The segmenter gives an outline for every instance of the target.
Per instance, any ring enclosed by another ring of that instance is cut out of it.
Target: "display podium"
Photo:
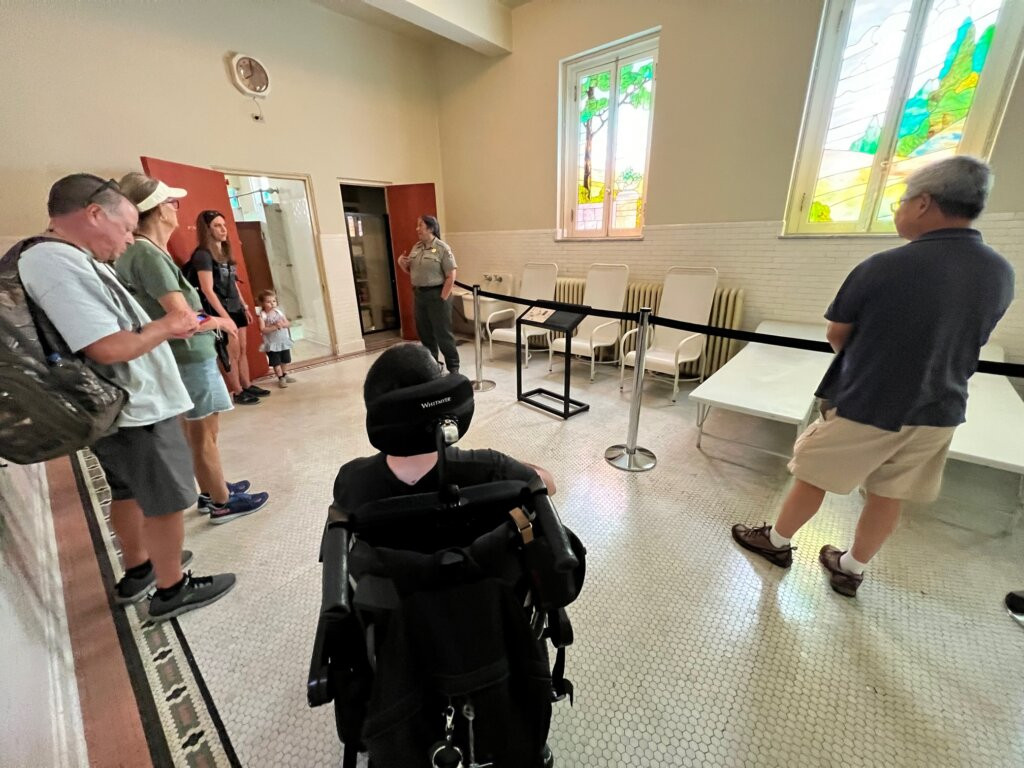
[[[531,306],[516,319],[516,337],[517,399],[521,401],[565,419],[589,410],[589,404],[570,398],[570,387],[572,334],[585,317],[584,313],[554,310]],[[523,392],[522,376],[523,366],[522,325],[564,333],[566,337],[564,384],[564,391],[560,394],[542,387]],[[542,399],[552,400],[560,403],[560,407],[552,406]]]

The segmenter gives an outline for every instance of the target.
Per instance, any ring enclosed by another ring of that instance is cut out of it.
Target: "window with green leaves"
[[[1017,0],[828,0],[824,13],[790,191],[786,220],[786,234],[861,234],[894,232],[892,206],[901,198],[907,176],[924,165],[958,153],[988,158],[1020,64],[1024,18],[1024,3]]]
[[[657,33],[649,33],[562,62],[563,101],[560,128],[561,142],[559,231],[563,237],[595,238],[637,236],[642,233],[645,209],[658,47]]]

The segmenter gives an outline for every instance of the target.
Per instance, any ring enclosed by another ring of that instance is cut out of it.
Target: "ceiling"
[[[421,42],[433,42],[441,39],[436,35],[423,28],[402,20],[390,14],[364,3],[360,0],[312,0],[317,4],[343,15],[360,20],[369,24]]]
[[[360,0],[312,0],[317,4],[333,11],[421,42],[435,42],[444,39],[430,31],[379,9]],[[532,0],[496,0],[502,5],[513,10],[526,4]]]

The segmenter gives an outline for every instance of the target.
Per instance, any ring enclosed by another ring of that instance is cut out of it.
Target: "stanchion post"
[[[642,400],[642,386],[648,334],[651,311],[650,307],[642,307],[640,311],[636,341],[636,351],[633,390],[626,444],[614,445],[605,450],[605,458],[612,466],[626,471],[639,472],[653,469],[657,461],[655,454],[646,448],[638,447],[636,443],[638,435],[639,419]]]
[[[480,299],[479,294],[480,288],[478,284],[472,286],[473,298],[474,332],[475,366],[475,378],[472,382],[473,391],[489,391],[495,388],[496,384],[493,380],[483,380],[482,346],[481,331]]]

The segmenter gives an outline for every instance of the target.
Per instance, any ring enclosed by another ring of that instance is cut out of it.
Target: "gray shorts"
[[[183,383],[194,405],[192,409],[183,415],[186,420],[201,420],[213,414],[232,410],[233,406],[227,388],[221,375],[214,356],[209,359],[193,363],[179,363],[178,368]]]
[[[113,434],[97,441],[92,447],[103,469],[115,501],[135,499],[146,517],[157,517],[192,508],[197,504],[197,494],[192,465],[192,457],[180,424],[175,417],[147,426],[122,428]]]

